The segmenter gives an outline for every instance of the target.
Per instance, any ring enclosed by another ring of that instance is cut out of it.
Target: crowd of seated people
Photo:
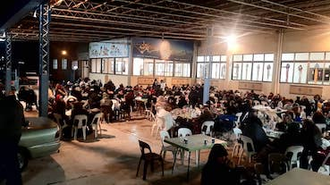
[[[310,100],[306,96],[298,97],[296,100],[288,99],[278,94],[269,93],[269,95],[259,94],[253,91],[242,92],[229,90],[222,90],[212,87],[210,89],[210,97],[206,104],[202,103],[203,95],[203,84],[177,86],[169,87],[162,81],[160,84],[156,79],[153,84],[144,88],[138,85],[133,86],[125,86],[121,84],[117,87],[111,80],[103,85],[99,81],[84,79],[73,84],[68,83],[56,84],[53,89],[55,99],[51,105],[50,111],[60,113],[65,119],[69,120],[66,111],[72,107],[75,109],[74,104],[70,101],[79,102],[84,102],[80,108],[88,110],[86,113],[90,113],[90,109],[103,112],[104,116],[103,120],[108,123],[118,119],[116,110],[126,115],[125,119],[128,120],[132,119],[131,112],[137,109],[136,99],[144,99],[142,109],[149,109],[156,115],[160,112],[164,115],[172,115],[175,124],[168,122],[162,127],[171,133],[175,137],[177,128],[171,127],[187,127],[193,130],[193,134],[200,133],[200,126],[205,121],[229,120],[239,124],[230,126],[241,128],[243,134],[249,137],[253,140],[256,151],[259,155],[260,161],[264,160],[265,153],[274,151],[283,153],[288,144],[285,144],[284,140],[288,140],[290,144],[299,144],[304,146],[304,151],[301,157],[301,166],[307,169],[306,163],[307,157],[315,155],[315,151],[319,150],[321,134],[314,123],[326,125],[326,130],[329,130],[329,107],[330,101],[324,100],[317,94]],[[269,118],[261,120],[259,114],[253,107],[261,102],[266,102],[266,106],[274,110],[280,109],[287,112],[279,116],[274,129],[285,133],[279,138],[271,141],[265,132],[265,124],[270,121],[275,121]],[[198,115],[196,117],[192,116],[173,115],[173,110],[181,110],[186,113]],[[238,112],[242,114],[239,118],[235,116]],[[72,111],[73,115],[76,111]]]

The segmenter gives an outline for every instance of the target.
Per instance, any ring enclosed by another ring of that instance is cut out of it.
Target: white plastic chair
[[[255,105],[260,105],[260,101],[258,100],[253,100],[254,105],[257,106]]]
[[[187,136],[191,136],[192,135],[192,131],[190,129],[186,128],[181,128],[179,129],[178,130],[178,137],[179,137],[183,138]],[[196,164],[198,164],[199,158],[198,159],[199,153],[200,152],[196,150],[195,154],[196,158],[195,157],[196,161]],[[181,156],[182,160],[184,155],[184,150],[182,150]]]
[[[179,128],[178,131],[178,137],[182,137],[191,136],[192,135],[192,131],[190,129],[186,128]]]
[[[242,133],[241,129],[237,128],[234,128],[233,130],[235,137],[235,142],[233,147],[232,156],[232,157],[236,156],[240,156],[239,155],[241,151],[242,149],[243,151],[242,145],[240,142],[239,144],[240,136]]]
[[[150,120],[151,118],[151,114],[152,114],[151,110],[146,109],[145,112],[146,116],[145,114],[147,120]]]
[[[236,115],[237,119],[235,122],[237,128],[238,127],[240,123],[240,119],[242,115],[242,112],[238,112],[240,113],[236,113],[235,117]]]
[[[268,106],[269,105],[267,101],[261,101],[261,105],[266,106]]]
[[[155,121],[156,120],[156,116],[153,114],[154,113],[150,111],[149,114],[149,120],[151,121]]]
[[[163,157],[163,159],[165,159],[166,153],[167,151],[171,151],[173,155],[173,159],[175,156],[174,156],[177,149],[177,148],[164,142],[164,141],[166,138],[170,138],[170,136],[168,132],[163,130],[163,131],[158,132],[160,133],[160,136],[162,144],[162,148],[160,152],[160,155],[164,156]]]
[[[315,124],[319,129],[321,132],[322,133],[324,133],[326,129],[326,124],[324,123],[315,123]]]
[[[63,118],[62,115],[61,115],[57,113],[53,113],[54,118],[56,122],[60,128],[60,133],[61,131],[60,136],[61,139],[62,137],[62,132],[64,128],[68,127],[67,123],[66,122]],[[63,126],[62,124],[63,122]]]
[[[294,164],[295,165],[299,168],[300,166],[300,156],[304,148],[303,146],[291,146],[287,148],[285,152],[285,156],[287,157],[292,156],[289,159],[290,165],[290,169],[292,169]]]
[[[76,115],[73,120],[74,126],[73,128],[74,132],[74,137],[75,141],[77,139],[77,135],[78,129],[80,129],[81,127],[83,134],[83,139],[86,140],[86,136],[87,120],[88,120],[87,115]],[[78,123],[77,124],[77,125],[74,124]]]
[[[98,136],[98,131],[100,131],[100,135],[102,135],[101,123],[103,115],[103,113],[97,113],[94,117],[91,123],[93,127],[95,135],[95,138],[99,137]]]
[[[254,145],[252,139],[246,136],[242,135],[239,137],[241,137],[242,147],[243,145],[243,150],[241,150],[239,157],[238,163],[239,165],[243,156],[243,152],[245,152],[248,158],[249,162],[251,162],[252,158],[256,153],[254,147]],[[249,151],[249,147],[247,146],[250,146],[251,151]]]
[[[202,124],[201,128],[202,134],[211,136],[213,135],[212,133],[214,126],[215,122],[214,124],[214,121],[206,121]]]
[[[53,115],[57,124],[62,128],[60,129],[62,129],[68,126],[66,122],[62,117],[63,116],[57,113],[53,113]],[[63,124],[64,125],[61,124],[62,122]]]
[[[153,122],[152,128],[151,131],[151,136],[152,136],[155,134],[153,133],[157,133],[162,130],[162,126],[164,125],[164,121],[163,119],[158,117],[159,116],[156,116]]]

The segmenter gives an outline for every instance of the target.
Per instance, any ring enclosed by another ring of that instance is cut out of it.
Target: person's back
[[[1,112],[0,136],[0,140],[2,141],[7,140],[19,142],[21,134],[21,128],[22,126],[25,122],[23,110],[23,106],[21,105],[19,101],[17,101],[15,96],[13,94],[12,96],[8,96],[1,100],[1,107],[0,114]]]
[[[259,118],[255,115],[255,112],[251,112],[249,116],[241,125],[242,134],[248,137],[250,137],[253,141],[256,152],[259,152],[265,145],[269,143],[269,140],[264,130],[261,125],[262,123]]]
[[[232,167],[232,166],[231,162],[227,159],[228,154],[225,148],[220,144],[215,144],[212,148],[208,158],[208,160],[204,167],[203,166],[201,181],[201,185],[234,185],[239,184],[240,179],[240,175],[236,169],[236,168]]]
[[[0,176],[5,178],[8,184],[13,184],[18,185],[22,184],[21,175],[17,156],[18,152],[18,144],[20,140],[21,134],[21,127],[25,124],[25,120],[24,116],[23,107],[20,103],[16,98],[13,91],[11,95],[4,98],[0,103],[0,146],[3,150],[0,153],[0,167],[2,168],[0,171],[1,172]]]

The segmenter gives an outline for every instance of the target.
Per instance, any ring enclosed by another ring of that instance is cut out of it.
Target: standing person
[[[20,103],[16,98],[14,89],[12,89],[8,96],[0,100],[0,146],[2,149],[0,153],[0,169],[1,174],[6,180],[6,185],[21,185],[22,183],[21,172],[20,174],[19,164],[17,156],[18,152],[18,144],[20,140],[21,134],[22,133],[21,128],[25,123],[24,113],[23,111],[23,107]]]
[[[308,156],[312,155],[313,160],[317,158],[317,152],[320,148],[322,144],[322,134],[318,127],[317,127],[313,121],[307,119],[305,120],[304,120],[302,128],[301,133],[302,144],[304,148],[301,155],[300,160],[300,167],[306,169],[308,169],[309,166],[308,161],[309,161]],[[311,161],[311,166],[313,171],[317,171],[319,164],[316,164],[315,161]]]
[[[165,91],[166,84],[163,79],[162,81],[161,79],[160,83],[160,87],[162,91]]]

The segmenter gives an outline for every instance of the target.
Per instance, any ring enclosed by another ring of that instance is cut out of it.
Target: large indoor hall
[[[330,185],[330,0],[112,0],[13,0],[0,5],[0,148],[0,185],[89,185],[93,184],[104,185],[176,184],[207,185]]]

